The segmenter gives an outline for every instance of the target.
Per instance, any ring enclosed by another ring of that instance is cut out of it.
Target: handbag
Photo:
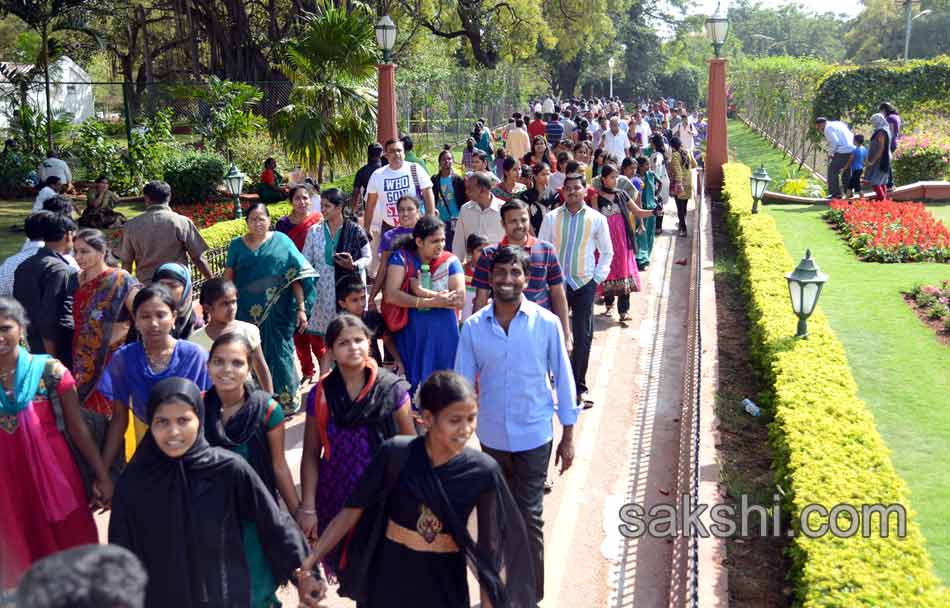
[[[397,305],[387,301],[385,293],[380,307],[380,311],[387,329],[392,333],[396,333],[404,329],[408,322],[409,318],[409,312],[408,308]],[[404,292],[409,293],[410,287],[410,282],[415,273],[415,267],[409,251],[403,248],[403,257],[406,270],[404,278],[400,289]]]

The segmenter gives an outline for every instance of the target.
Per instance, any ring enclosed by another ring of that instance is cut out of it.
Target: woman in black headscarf
[[[496,608],[534,608],[537,604],[534,572],[524,523],[497,463],[486,454],[464,446],[475,430],[478,407],[474,392],[463,376],[442,370],[431,375],[418,391],[428,434],[418,438],[397,437],[382,444],[341,513],[335,517],[318,540],[302,571],[312,568],[346,537],[337,571],[340,582],[339,595],[352,598],[367,608],[437,606],[444,608],[461,608],[470,606],[466,564],[480,582],[481,606]],[[474,508],[478,508],[477,542],[469,533],[465,524]]]
[[[303,537],[289,517],[284,517],[258,475],[239,455],[209,445],[203,436],[204,406],[199,388],[192,381],[171,377],[154,385],[147,404],[148,432],[118,482],[109,527],[109,542],[128,548],[141,559],[149,574],[146,607],[178,608],[251,605],[251,582],[241,534],[241,521],[254,522],[274,577],[281,584],[293,578],[300,587],[301,602],[308,606],[316,605],[310,592],[317,582],[297,569],[307,552]]]

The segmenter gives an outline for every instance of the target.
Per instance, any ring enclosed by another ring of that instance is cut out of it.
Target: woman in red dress
[[[0,464],[3,468],[3,482],[0,486],[0,590],[16,587],[21,577],[34,561],[61,550],[98,541],[97,532],[89,506],[90,501],[102,508],[111,502],[113,485],[88,428],[82,419],[75,381],[69,371],[58,361],[46,355],[33,355],[19,345],[27,325],[25,310],[17,301],[10,298],[0,298],[0,447]],[[67,433],[95,476],[88,498],[78,467],[66,438]]]

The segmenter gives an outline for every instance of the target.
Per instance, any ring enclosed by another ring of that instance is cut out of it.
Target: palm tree
[[[356,3],[348,15],[345,9],[334,7],[331,0],[324,0],[318,14],[307,15],[300,35],[288,43],[281,69],[294,85],[289,104],[277,111],[270,121],[271,133],[306,170],[317,170],[318,180],[322,181],[324,164],[340,162],[355,165],[362,161],[367,146],[375,140],[376,120],[376,93],[372,81],[378,59],[373,16],[366,4]]]

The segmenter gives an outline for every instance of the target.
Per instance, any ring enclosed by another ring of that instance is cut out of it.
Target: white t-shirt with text
[[[371,175],[367,188],[367,194],[377,194],[377,199],[371,229],[380,230],[383,221],[392,226],[399,226],[397,206],[398,200],[407,193],[418,196],[422,191],[433,188],[432,181],[424,168],[416,163],[404,162],[401,168],[396,171],[387,165],[378,169]],[[413,179],[411,165],[415,165],[419,191],[417,193]],[[420,205],[425,204],[420,199]]]

